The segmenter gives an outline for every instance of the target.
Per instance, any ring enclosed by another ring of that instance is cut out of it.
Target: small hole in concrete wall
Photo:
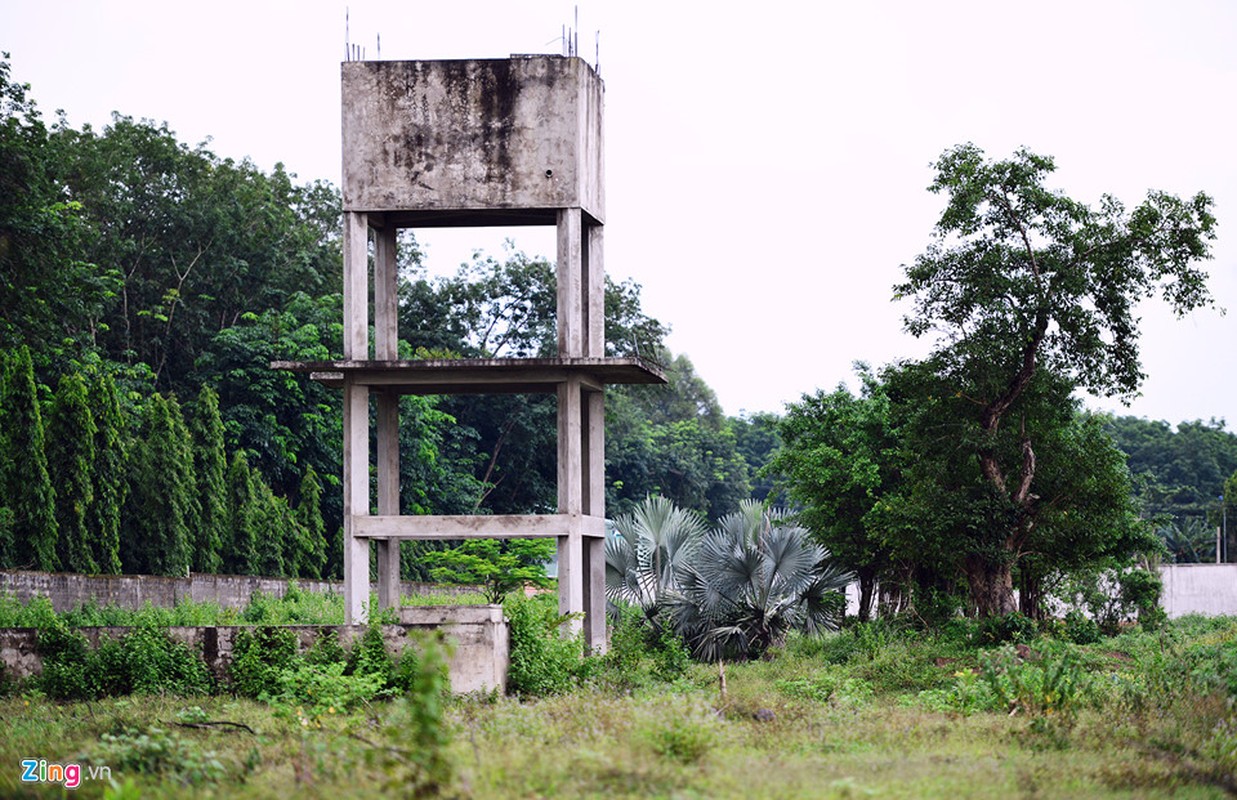
[[[553,176],[553,172],[550,168],[545,171],[545,175],[548,179],[549,178]]]

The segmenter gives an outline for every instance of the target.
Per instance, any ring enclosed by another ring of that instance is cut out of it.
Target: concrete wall
[[[147,603],[157,607],[172,607],[182,600],[217,603],[224,608],[244,608],[256,591],[282,598],[290,581],[283,579],[244,576],[196,574],[188,577],[133,575],[86,576],[77,574],[16,571],[0,571],[0,593],[8,593],[25,603],[35,596],[48,596],[57,612],[78,608],[91,601],[101,606],[113,606],[135,610]],[[474,587],[401,582],[402,595],[446,594],[451,595],[475,591]],[[295,582],[305,591],[343,593],[343,582],[301,579]]]
[[[381,627],[388,651],[395,655],[415,642],[415,632],[439,630],[453,649],[448,664],[451,688],[456,693],[505,691],[509,657],[507,626],[499,606],[451,606],[425,610],[426,614],[409,613],[410,622]],[[253,629],[243,626],[168,627],[168,636],[198,651],[217,679],[225,679],[237,636],[241,631]],[[42,672],[42,660],[37,651],[37,630],[29,628],[0,629],[0,659],[9,678],[25,678]],[[364,626],[280,626],[295,633],[303,651],[324,636],[335,636],[346,649],[365,631]],[[93,647],[102,640],[122,638],[130,629],[92,627],[80,629]],[[406,609],[417,613],[422,609]]]
[[[582,58],[538,55],[489,60],[347,62],[342,65],[343,205],[348,211],[445,211],[495,209],[551,209],[580,207],[597,221],[604,222],[602,113],[604,88],[600,78]]]
[[[443,606],[405,607],[400,609],[400,621],[405,628],[440,632],[452,645],[449,661],[449,671],[452,690],[457,693],[465,693],[496,688],[505,693],[509,663],[509,626],[505,620],[501,605],[484,606]]]
[[[1161,604],[1171,619],[1189,614],[1200,614],[1209,616],[1228,615],[1237,615],[1237,564],[1182,564],[1162,565],[1161,572],[1164,588]]]

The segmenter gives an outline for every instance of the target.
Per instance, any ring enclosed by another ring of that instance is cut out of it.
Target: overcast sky
[[[673,327],[669,345],[690,357],[729,413],[777,411],[806,393],[850,380],[855,359],[878,365],[927,350],[904,333],[891,288],[928,240],[942,201],[926,192],[932,161],[947,147],[967,140],[1002,158],[1022,144],[1058,160],[1051,184],[1090,204],[1108,191],[1133,206],[1152,188],[1186,196],[1202,189],[1214,197],[1221,230],[1210,267],[1216,301],[1233,313],[1202,310],[1178,321],[1154,304],[1143,309],[1144,392],[1128,409],[1109,401],[1088,404],[1171,422],[1224,416],[1237,428],[1237,327],[1237,2],[1092,2],[651,3],[579,3],[580,53],[592,63],[598,50],[606,92],[607,203],[606,267],[611,277],[642,283],[645,310]],[[217,0],[211,3],[5,0],[0,5],[0,50],[10,51],[14,78],[28,83],[45,114],[62,107],[72,125],[106,125],[112,112],[167,122],[184,142],[210,141],[219,156],[251,159],[264,170],[281,161],[302,179],[340,180],[339,62],[343,59],[347,6],[351,40],[382,59],[485,58],[559,50],[562,26],[574,24],[571,2],[281,2]],[[477,245],[499,256],[504,232],[469,231],[424,235],[432,268],[448,272]],[[527,252],[554,256],[551,231],[520,229],[515,242]]]

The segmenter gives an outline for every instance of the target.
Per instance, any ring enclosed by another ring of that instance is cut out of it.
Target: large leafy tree
[[[1095,209],[1046,187],[1043,182],[1054,169],[1053,159],[1021,149],[1008,160],[987,160],[980,149],[968,143],[946,151],[936,163],[930,191],[946,196],[946,206],[936,226],[936,241],[906,269],[906,281],[895,288],[898,295],[913,298],[914,308],[905,321],[907,330],[917,336],[935,332],[939,337],[929,363],[948,391],[968,404],[969,448],[999,513],[988,524],[988,546],[967,553],[966,572],[980,614],[1002,614],[1014,610],[1013,567],[1036,522],[1038,452],[1033,430],[1019,404],[1038,374],[1045,373],[1102,396],[1127,396],[1136,391],[1143,376],[1139,359],[1136,302],[1149,295],[1160,294],[1178,314],[1211,302],[1203,272],[1196,264],[1209,256],[1215,226],[1211,198],[1201,193],[1185,200],[1159,191],[1128,212],[1116,198],[1105,195]],[[1005,447],[1003,433],[1014,427],[1016,447]]]
[[[862,393],[855,397],[844,385],[828,393],[820,391],[788,406],[787,413],[777,428],[784,444],[770,462],[768,471],[777,476],[798,508],[798,517],[839,563],[854,572],[859,582],[858,618],[865,622],[870,616],[877,581],[888,577],[894,555],[870,513],[878,501],[897,489],[901,477],[896,452],[898,446],[890,417],[889,401],[880,382],[866,367],[861,367]]]
[[[751,494],[748,464],[741,450],[736,430],[743,423],[725,418],[711,388],[697,375],[690,360],[682,355],[667,360],[668,385],[612,386],[607,391],[607,505],[614,514],[628,513],[648,495],[661,495],[682,507],[693,509],[714,521],[732,512]]]
[[[1121,449],[1127,454],[1130,471],[1135,477],[1135,491],[1145,517],[1154,521],[1175,559],[1184,562],[1215,559],[1215,526],[1223,526],[1225,515],[1237,519],[1233,510],[1237,501],[1237,484],[1231,480],[1237,469],[1237,434],[1226,430],[1224,420],[1180,422],[1175,428],[1166,422],[1118,416],[1108,422],[1107,427]]]
[[[338,242],[324,237],[319,219],[338,213],[338,196],[315,186],[297,186],[280,165],[268,175],[249,162],[218,158],[203,145],[188,147],[168,127],[117,115],[104,130],[60,128],[57,145],[64,155],[58,168],[68,189],[94,233],[82,253],[85,260],[115,269],[120,283],[106,303],[96,339],[109,357],[127,363],[143,362],[151,368],[157,387],[192,396],[199,386],[191,378],[196,359],[210,350],[213,335],[237,322],[244,313],[279,307],[284,296],[297,291],[323,295],[339,289]]]
[[[0,350],[24,344],[33,349],[37,363],[76,355],[83,348],[90,348],[101,326],[101,312],[118,283],[119,272],[87,262],[83,250],[91,232],[80,202],[67,194],[61,167],[65,154],[57,135],[47,127],[29,93],[29,86],[13,81],[7,53],[0,55]]]

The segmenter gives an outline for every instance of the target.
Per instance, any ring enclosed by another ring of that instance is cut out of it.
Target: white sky
[[[1089,203],[1108,191],[1133,206],[1152,188],[1188,196],[1201,189],[1214,196],[1221,229],[1211,266],[1213,292],[1231,316],[1201,310],[1180,321],[1153,305],[1144,312],[1142,351],[1148,379],[1133,406],[1097,405],[1169,422],[1222,416],[1237,428],[1237,372],[1231,366],[1237,319],[1237,4],[1220,0],[1000,3],[995,2],[603,3],[580,3],[580,54],[594,60],[594,30],[600,30],[600,65],[607,92],[607,271],[642,283],[645,310],[673,327],[670,346],[689,355],[728,413],[778,411],[805,393],[849,380],[857,358],[877,365],[927,349],[903,333],[890,288],[926,244],[941,201],[927,192],[931,163],[946,147],[968,140],[1003,158],[1020,145],[1057,157],[1054,185]],[[572,2],[217,1],[210,3],[5,0],[0,5],[0,46],[45,113],[64,108],[72,125],[108,123],[112,111],[166,122],[188,144],[210,138],[212,151],[269,169],[279,160],[302,179],[340,180],[339,64],[344,54],[344,6],[350,7],[351,39],[375,59],[378,34],[384,59],[482,58],[558,50],[561,27],[574,21]],[[502,235],[477,230],[424,236],[433,269],[449,271],[477,245],[499,256]],[[551,231],[522,229],[515,241],[525,251],[553,256]]]

